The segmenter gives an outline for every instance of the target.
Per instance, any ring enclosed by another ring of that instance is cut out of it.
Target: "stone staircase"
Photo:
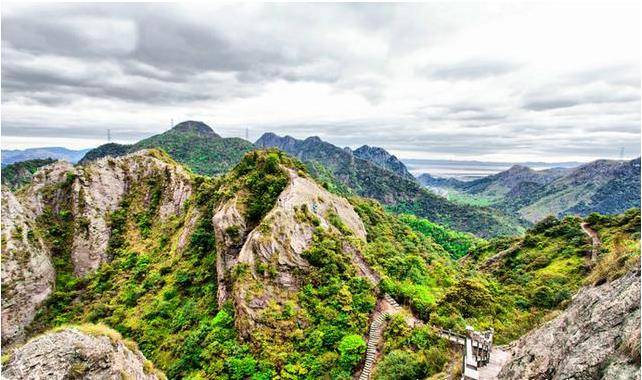
[[[380,342],[383,330],[383,326],[386,318],[389,314],[388,312],[379,312],[374,317],[370,327],[367,345],[366,358],[362,371],[359,377],[359,380],[367,380],[370,378],[373,367],[376,360],[379,343]]]

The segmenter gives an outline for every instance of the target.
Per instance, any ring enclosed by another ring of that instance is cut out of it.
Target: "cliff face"
[[[22,205],[8,189],[2,188],[2,264],[1,268],[2,278],[2,345],[17,339],[23,339],[23,328],[33,320],[36,310],[51,293],[53,289],[55,274],[52,262],[45,244],[34,231],[34,215]]]
[[[511,359],[504,367],[499,375],[499,379],[627,379],[640,379],[640,272],[635,272],[608,283],[593,287],[585,287],[574,297],[569,307],[554,319],[518,340],[511,349]]]
[[[150,380],[165,379],[164,375],[152,366],[131,342],[123,341],[113,329],[106,332],[111,336],[101,335],[93,332],[89,334],[73,327],[59,331],[47,333],[32,340],[9,354],[9,360],[4,366],[2,374],[4,379],[26,380],[31,379],[112,379],[116,380],[125,379]]]

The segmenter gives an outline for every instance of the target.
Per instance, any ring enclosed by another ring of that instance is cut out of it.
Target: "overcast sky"
[[[269,4],[206,6],[115,4],[13,5],[2,3],[2,148],[18,148],[59,145],[77,149],[103,144],[109,127],[116,142],[132,142],[168,129],[171,121],[203,120],[224,136],[243,136],[247,127],[252,142],[267,130],[300,138],[315,135],[341,146],[378,145],[404,158],[472,159],[502,161],[586,161],[600,157],[617,158],[623,146],[625,158],[640,155],[640,9],[630,5],[571,5],[371,4]]]

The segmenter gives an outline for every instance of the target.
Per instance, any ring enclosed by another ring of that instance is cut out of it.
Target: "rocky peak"
[[[243,215],[241,199],[242,192],[233,196],[218,207],[213,218],[217,244],[217,273],[219,277],[218,298],[220,304],[231,299],[236,309],[236,323],[242,335],[248,335],[260,322],[260,316],[272,301],[281,306],[292,301],[301,284],[299,276],[308,270],[309,265],[302,253],[312,245],[316,228],[343,233],[347,231],[357,240],[364,242],[366,238],[365,226],[351,205],[343,198],[329,192],[305,175],[296,170],[282,166],[289,178],[288,184],[278,197],[274,206],[262,219],[259,225],[252,229]],[[231,274],[240,267],[246,268],[246,277],[233,281]],[[350,255],[359,248],[345,246],[346,255]],[[340,220],[347,230],[339,231],[336,226],[336,220]]]
[[[397,157],[380,147],[373,147],[366,145],[364,145],[352,152],[354,156],[371,162],[380,167],[391,171],[400,176],[415,181],[414,177],[410,174],[405,166]]]
[[[213,129],[206,124],[200,121],[196,121],[188,120],[190,121],[185,121],[178,124],[173,127],[172,131],[176,132],[187,133],[193,133],[212,136],[215,137],[221,137],[213,131]]]
[[[255,142],[255,146],[261,148],[265,148],[274,147],[285,151],[289,151],[295,147],[300,141],[292,137],[287,135],[283,137],[277,135],[271,132],[266,132]]]

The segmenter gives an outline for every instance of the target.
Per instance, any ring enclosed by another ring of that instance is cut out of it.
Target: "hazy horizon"
[[[2,150],[42,146],[61,146],[73,149],[93,147],[105,143],[108,128],[115,142],[128,143],[168,130],[172,121],[203,120],[223,137],[244,137],[247,128],[252,142],[266,131],[302,138],[315,135],[338,146],[379,145],[402,159],[479,160],[489,162],[585,162],[600,158],[618,159],[622,148],[626,159],[640,156],[640,13],[637,4],[614,5],[606,2],[599,4],[310,4],[226,4],[222,5],[178,4],[2,4]]]

